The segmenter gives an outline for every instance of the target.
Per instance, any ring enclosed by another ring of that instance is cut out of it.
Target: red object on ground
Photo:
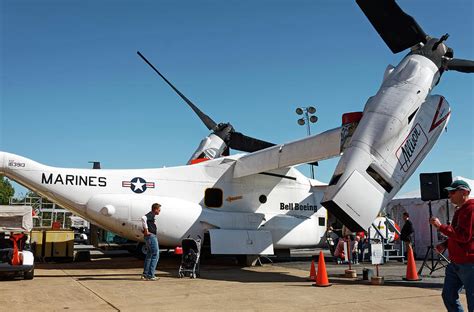
[[[177,255],[181,255],[183,254],[183,250],[182,247],[178,246],[176,247],[175,248],[174,254],[175,253]]]
[[[310,275],[309,279],[316,282],[316,273],[314,259],[313,259],[311,263],[310,271]]]
[[[405,277],[404,280],[411,281],[419,281],[421,280],[418,276],[417,270],[412,247],[408,246],[407,254],[408,260],[406,275],[406,279]]]
[[[20,265],[21,263],[20,255],[19,254],[18,241],[22,239],[24,236],[24,234],[12,234],[10,238],[10,239],[13,243],[13,250],[12,261],[12,265]]]
[[[316,284],[313,284],[313,286],[325,287],[333,285],[329,283],[326,267],[323,253],[321,250],[320,253],[318,263],[318,269],[316,279]]]

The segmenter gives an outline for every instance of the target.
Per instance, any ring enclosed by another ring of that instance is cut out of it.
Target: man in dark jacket
[[[458,207],[455,212],[451,225],[441,224],[438,218],[431,218],[430,223],[442,233],[448,237],[447,246],[451,263],[446,268],[445,278],[442,295],[444,303],[448,311],[463,311],[459,298],[459,293],[464,286],[468,307],[468,311],[474,311],[474,208],[474,200],[469,198],[471,188],[464,180],[456,180],[450,186],[445,189],[449,191],[449,197],[452,203]],[[439,252],[443,247],[440,245],[436,247]]]
[[[401,230],[400,236],[401,242],[402,240],[405,244],[406,249],[407,251],[409,246],[413,248],[412,243],[413,245],[414,237],[414,228],[409,216],[408,212],[404,212],[402,215],[403,219],[405,222]]]

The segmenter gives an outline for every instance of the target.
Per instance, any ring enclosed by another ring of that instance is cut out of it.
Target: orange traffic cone
[[[314,258],[311,263],[310,272],[309,280],[311,281],[315,281],[316,283],[316,271],[315,269]]]
[[[416,265],[412,248],[409,244],[407,251],[408,262],[407,266],[406,277],[402,279],[409,281],[418,281],[422,280],[418,277],[417,269],[416,271]]]
[[[329,283],[328,277],[325,264],[324,256],[322,251],[320,251],[320,253],[318,263],[318,269],[316,279],[316,283],[312,286],[325,287],[333,285]]]

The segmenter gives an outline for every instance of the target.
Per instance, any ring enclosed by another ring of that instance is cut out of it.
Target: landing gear
[[[33,268],[29,271],[24,272],[24,279],[27,280],[32,280],[34,277],[34,268]]]
[[[146,245],[143,243],[138,243],[135,247],[129,248],[128,251],[136,257],[143,260],[146,257],[147,251]]]

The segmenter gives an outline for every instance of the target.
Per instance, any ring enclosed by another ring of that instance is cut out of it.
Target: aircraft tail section
[[[46,166],[24,157],[17,155],[9,153],[4,152],[0,152],[0,174],[4,175],[13,180],[17,181],[17,182],[33,189],[34,189],[33,185],[30,185],[27,178],[28,172],[39,170],[43,170]]]
[[[107,183],[106,178],[94,176],[87,173],[94,170],[82,169],[70,169],[53,167],[47,166],[22,156],[4,152],[0,152],[0,172],[7,177],[43,196],[63,206],[80,214],[82,211],[81,207],[85,204],[90,197],[90,193],[77,188],[81,185],[87,186],[94,185],[98,187]]]

